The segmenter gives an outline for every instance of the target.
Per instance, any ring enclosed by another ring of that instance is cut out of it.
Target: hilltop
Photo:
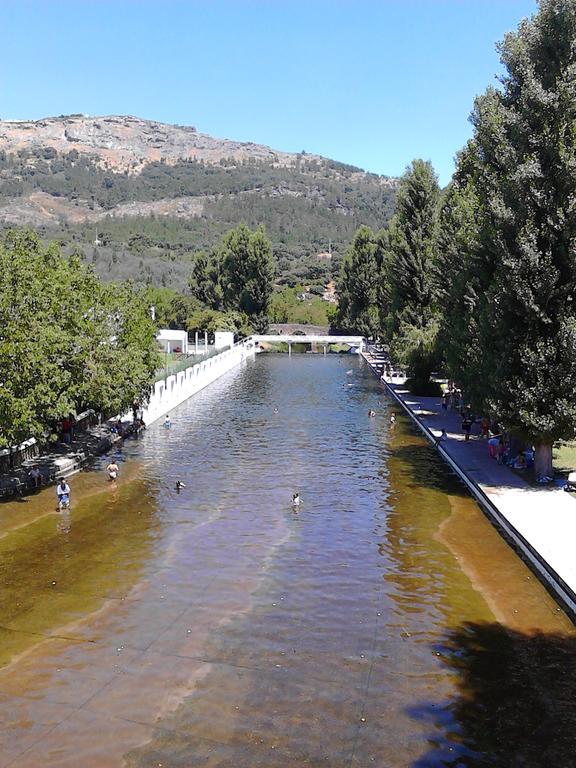
[[[385,224],[392,211],[397,179],[366,173],[360,169],[316,155],[281,152],[262,145],[215,138],[188,126],[169,125],[128,116],[90,117],[75,114],[32,121],[0,121],[0,226],[30,225],[47,238],[57,238],[66,249],[79,248],[100,273],[108,277],[128,277],[177,286],[189,272],[191,255],[197,249],[210,247],[224,231],[243,220],[251,227],[263,222],[273,242],[279,265],[279,281],[290,284],[303,280],[322,280],[334,274],[344,249],[359,223],[378,228]]]

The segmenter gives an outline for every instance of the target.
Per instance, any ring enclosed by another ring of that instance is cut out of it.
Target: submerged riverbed
[[[153,424],[140,439],[126,443],[119,487],[108,486],[101,473],[72,479],[77,498],[68,518],[53,513],[53,488],[28,503],[0,506],[1,605],[0,612],[0,766],[213,767],[347,766],[574,766],[575,633],[571,623],[490,524],[435,453],[399,414],[394,428],[388,423],[392,406],[365,364],[353,356],[262,356],[225,376],[172,413],[172,430]],[[297,490],[304,502],[296,512],[289,501]],[[187,486],[178,494],[173,487],[177,478]]]

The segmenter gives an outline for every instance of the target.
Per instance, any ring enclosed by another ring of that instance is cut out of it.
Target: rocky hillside
[[[279,262],[279,282],[321,281],[333,274],[345,247],[360,222],[379,229],[388,219],[392,210],[397,180],[364,172],[357,168],[314,155],[279,152],[260,145],[213,138],[190,127],[168,125],[127,116],[89,117],[77,115],[31,121],[0,121],[0,227],[30,225],[49,238],[58,238],[67,249],[80,249],[101,273],[109,277],[129,277],[178,286],[186,276],[194,250],[210,247],[222,233],[242,220],[251,225],[264,224],[273,242]]]
[[[287,153],[276,152],[265,146],[218,139],[198,132],[194,127],[164,124],[128,116],[89,117],[81,115],[73,115],[32,121],[0,121],[0,145],[5,152],[13,154],[20,151],[35,152],[50,147],[63,156],[72,150],[95,157],[101,166],[115,172],[139,173],[150,162],[161,161],[172,164],[180,160],[196,160],[215,165],[225,158],[240,162],[251,159],[291,166],[295,156]]]

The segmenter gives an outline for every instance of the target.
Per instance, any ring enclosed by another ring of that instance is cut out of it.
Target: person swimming
[[[279,414],[279,410],[276,406],[273,410],[274,415]]]
[[[177,492],[180,492],[180,490],[186,488],[185,484],[182,481],[178,480],[177,480],[175,484],[175,488]]]
[[[368,412],[368,416],[370,417],[374,417],[376,416],[376,412],[374,410],[370,409]]]

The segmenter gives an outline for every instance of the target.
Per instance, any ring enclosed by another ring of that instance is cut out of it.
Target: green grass
[[[553,452],[553,464],[555,469],[558,470],[571,471],[576,469],[576,441],[572,441],[565,443],[560,443],[555,446]]]

